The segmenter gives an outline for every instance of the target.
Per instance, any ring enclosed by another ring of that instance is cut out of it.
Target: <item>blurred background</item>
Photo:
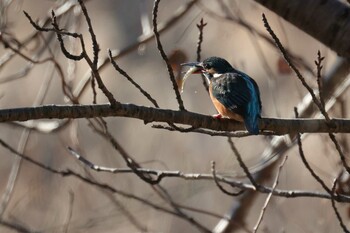
[[[203,28],[202,59],[212,56],[222,56],[235,67],[255,79],[260,88],[264,117],[288,118],[294,117],[293,108],[302,102],[307,92],[282,58],[279,51],[260,35],[269,37],[262,23],[261,14],[265,13],[273,29],[284,45],[296,59],[296,63],[310,85],[316,88],[315,67],[314,63],[318,50],[325,56],[323,74],[330,74],[338,60],[336,54],[311,37],[253,1],[222,0],[180,1],[162,0],[159,6],[158,22],[159,29],[168,22],[172,22],[160,33],[163,46],[175,69],[179,63],[196,60],[197,41],[199,32],[197,26],[202,18],[207,25]],[[71,177],[63,177],[37,167],[21,159],[4,148],[0,146],[0,193],[2,197],[0,209],[0,232],[19,232],[7,223],[22,227],[30,232],[201,232],[190,221],[151,207],[137,200],[103,190]],[[0,138],[20,152],[46,165],[60,170],[71,169],[93,180],[111,185],[117,189],[143,198],[167,209],[173,209],[152,187],[133,174],[115,174],[96,172],[85,167],[70,155],[67,149],[68,145],[97,165],[119,168],[127,167],[124,160],[108,141],[94,132],[86,118],[68,121],[44,120],[24,124],[2,123]],[[166,68],[153,39],[143,41],[152,34],[152,0],[91,0],[85,2],[100,48],[100,62],[107,58],[107,49],[113,50],[118,65],[157,100],[160,108],[177,110],[178,106]],[[115,117],[105,119],[112,134],[129,154],[144,168],[189,173],[210,173],[211,161],[215,161],[218,173],[238,175],[236,179],[246,181],[226,138],[194,133],[182,133],[153,128],[139,120]],[[86,62],[68,60],[61,52],[56,37],[53,33],[37,33],[23,13],[23,9],[40,25],[50,26],[50,11],[55,10],[61,28],[71,32],[78,32],[84,35],[87,52],[92,58],[92,47],[85,20],[77,1],[21,0],[0,0],[1,42],[19,50],[34,61],[41,61],[49,57],[55,60],[61,68],[67,85],[77,91],[90,71]],[[181,210],[208,229],[213,229],[227,213],[235,215],[232,232],[251,232],[256,222],[267,195],[261,194],[249,197],[248,205],[244,204],[241,197],[231,197],[221,192],[212,180],[187,180],[175,178],[166,178],[160,184],[178,205],[204,210],[213,214],[206,214],[185,208]],[[62,89],[61,77],[53,62],[34,63],[20,56],[5,46],[0,47],[0,108],[28,107],[49,104],[68,104]],[[259,232],[340,232],[341,228],[332,210],[330,200],[315,198],[294,198],[272,197]],[[326,134],[312,134],[303,139],[305,154],[314,169],[328,185],[341,171],[338,156]],[[285,154],[288,159],[281,172],[278,188],[289,190],[304,190],[325,192],[310,175],[300,160],[297,147],[289,143]],[[119,102],[147,106],[153,106],[148,100],[109,64],[99,71],[103,81]],[[192,75],[187,81],[182,96],[186,110],[209,115],[216,113],[199,75]],[[284,140],[283,137],[260,136],[232,139],[247,165],[253,167],[261,164],[261,157],[271,145],[272,140]],[[348,93],[344,92],[329,113],[334,117],[347,117]],[[78,97],[81,104],[91,104],[94,97],[89,82]],[[81,51],[79,41],[65,37],[66,47],[76,55]],[[261,177],[261,183],[271,186],[276,173],[274,168],[269,174]],[[347,205],[339,206],[342,216],[348,222]],[[97,103],[109,102],[98,89]],[[345,151],[348,137],[338,135]],[[175,73],[184,72],[176,68]]]

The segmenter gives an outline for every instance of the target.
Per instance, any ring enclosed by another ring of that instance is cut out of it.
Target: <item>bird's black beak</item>
[[[198,69],[193,72],[194,73],[199,73],[204,69],[203,66],[202,62],[191,62],[187,63],[182,63],[181,66],[188,66],[197,68]]]

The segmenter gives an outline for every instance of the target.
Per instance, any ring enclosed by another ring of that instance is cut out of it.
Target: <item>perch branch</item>
[[[64,119],[69,118],[73,119],[80,118],[109,117],[114,116],[132,118],[143,120],[145,124],[153,122],[175,123],[193,126],[195,128],[202,128],[220,131],[240,131],[245,130],[244,124],[228,119],[216,119],[211,116],[185,111],[178,111],[166,109],[159,109],[150,107],[140,106],[132,104],[119,104],[116,109],[112,109],[110,104],[99,104],[95,105],[46,105],[35,107],[0,109],[0,122],[24,121],[38,119]],[[305,133],[326,133],[330,132],[339,133],[350,133],[350,119],[330,119],[334,127],[330,127],[324,119],[298,119],[262,118],[259,125],[261,130],[274,132],[279,135],[296,132]]]

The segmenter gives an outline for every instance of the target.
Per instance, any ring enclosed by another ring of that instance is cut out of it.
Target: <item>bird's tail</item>
[[[248,76],[246,75],[241,76],[246,80],[247,84],[248,87],[250,91],[251,99],[248,104],[245,112],[244,121],[246,128],[250,134],[254,134],[255,135],[259,134],[259,120],[261,112],[261,103],[259,89],[255,81]]]
[[[253,101],[249,103],[246,114],[245,113],[244,122],[246,127],[249,133],[252,134],[256,135],[259,134],[259,124],[260,112],[260,108],[259,104],[255,101]]]
[[[247,129],[250,134],[254,134],[255,135],[259,134],[259,118],[260,118],[258,114],[254,114],[256,115],[249,115],[245,117],[244,122]]]

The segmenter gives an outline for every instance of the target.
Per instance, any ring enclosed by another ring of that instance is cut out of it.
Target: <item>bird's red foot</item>
[[[217,119],[222,119],[222,115],[220,114],[214,114],[213,117]]]

